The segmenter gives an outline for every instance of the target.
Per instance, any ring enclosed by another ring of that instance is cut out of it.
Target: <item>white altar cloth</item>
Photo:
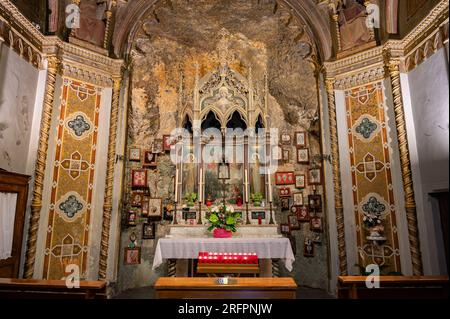
[[[282,259],[287,270],[292,271],[292,265],[295,259],[289,238],[199,238],[161,238],[158,242],[154,256],[153,269],[155,269],[161,265],[164,259],[197,259],[199,252],[227,252],[248,253],[252,252],[257,253],[258,259]]]

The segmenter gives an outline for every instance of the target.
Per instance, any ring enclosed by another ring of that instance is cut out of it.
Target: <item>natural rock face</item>
[[[178,126],[178,113],[183,108],[192,106],[196,64],[198,64],[201,77],[218,67],[220,54],[225,54],[230,67],[246,77],[251,67],[256,90],[261,93],[264,89],[264,75],[268,75],[270,121],[271,127],[278,128],[280,132],[289,132],[293,138],[296,131],[309,130],[308,145],[311,157],[320,153],[318,110],[318,90],[314,67],[316,50],[303,27],[289,11],[272,0],[195,0],[173,0],[160,3],[144,18],[134,40],[131,55],[132,64],[131,105],[129,115],[128,144],[150,149],[154,138],[160,138]],[[298,249],[296,274],[311,269],[310,280],[302,277],[302,284],[326,288],[326,244],[316,249],[319,253],[306,264],[302,244]],[[131,282],[125,288],[141,285],[140,280],[146,280],[142,284],[151,284],[148,280],[156,275],[151,270],[153,250],[149,249],[149,255],[142,257],[148,272],[133,270],[133,266],[121,266],[121,274]],[[170,169],[166,158],[158,160],[158,171],[149,175],[158,175],[155,189],[157,197],[170,198],[170,192],[166,189],[170,182],[163,180]],[[307,173],[309,166],[297,164],[295,146],[291,148],[291,160],[280,169]],[[220,40],[219,33],[224,27],[230,34],[227,51],[217,49]],[[309,230],[305,224],[302,231],[296,232],[297,242],[302,243]],[[278,222],[287,222],[287,213],[278,215]],[[126,245],[129,232],[124,231],[122,243]],[[145,278],[132,279],[134,271],[140,274]],[[158,234],[164,235],[163,228],[158,224]],[[128,163],[128,182],[130,169],[136,163]],[[313,191],[307,188],[304,192],[305,197]],[[315,271],[318,266],[324,271]]]

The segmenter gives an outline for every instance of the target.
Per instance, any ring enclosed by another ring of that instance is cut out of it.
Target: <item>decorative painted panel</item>
[[[101,89],[87,84],[64,78],[61,101],[53,173],[48,226],[46,242],[43,279],[60,279],[66,276],[65,267],[69,264],[77,264],[80,268],[80,275],[82,279],[86,278],[88,246],[91,215],[91,207],[93,196],[94,175],[101,95]]]
[[[379,264],[383,273],[400,272],[400,258],[395,215],[395,203],[392,180],[390,147],[388,137],[387,121],[382,82],[368,85],[346,91],[346,111],[352,183],[353,199],[353,208],[355,216],[357,236],[357,244],[360,267],[373,263]]]

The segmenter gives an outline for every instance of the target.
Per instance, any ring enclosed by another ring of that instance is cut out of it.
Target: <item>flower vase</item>
[[[225,229],[220,228],[216,228],[215,230],[214,228],[213,234],[214,238],[231,238],[232,236],[232,232]]]

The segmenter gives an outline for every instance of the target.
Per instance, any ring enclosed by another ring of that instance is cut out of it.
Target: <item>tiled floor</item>
[[[153,299],[155,295],[153,287],[145,287],[141,288],[138,288],[125,291],[114,297],[116,299]],[[297,299],[332,299],[335,297],[322,290],[318,289],[304,288],[299,288],[297,291]]]

